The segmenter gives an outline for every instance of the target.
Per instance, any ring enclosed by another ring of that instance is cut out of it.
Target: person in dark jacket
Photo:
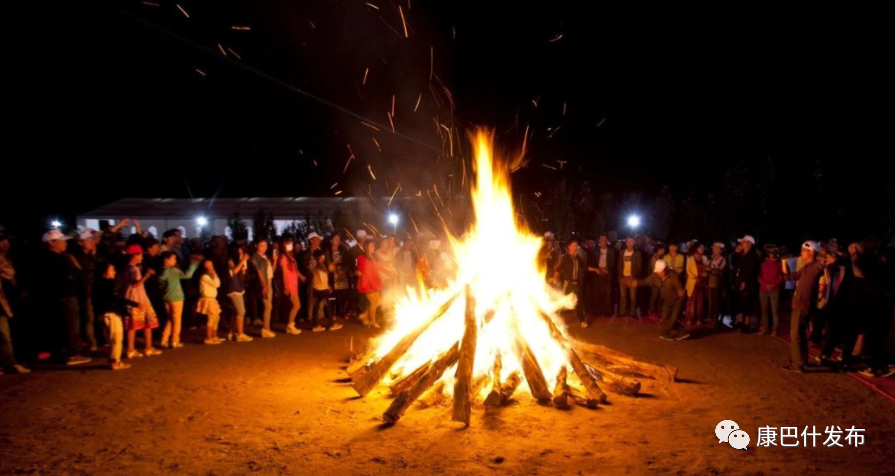
[[[621,293],[620,297],[619,314],[623,317],[637,317],[636,309],[637,305],[637,287],[635,283],[637,279],[641,277],[641,271],[643,267],[643,257],[640,251],[635,249],[635,241],[632,237],[628,237],[625,242],[627,248],[618,254],[618,273],[620,289]]]
[[[796,288],[792,302],[792,307],[790,336],[791,358],[790,364],[782,367],[786,370],[804,372],[807,364],[808,352],[807,330],[811,321],[811,316],[817,309],[818,286],[826,264],[816,259],[820,246],[814,241],[806,241],[802,246],[801,255],[805,263],[802,269],[797,271],[790,271],[786,261],[782,262],[784,274],[797,281]]]
[[[587,271],[587,263],[585,255],[578,252],[578,240],[573,238],[568,243],[567,247],[568,253],[562,256],[556,269],[553,281],[561,284],[563,292],[568,295],[574,293],[578,299],[575,308],[575,312],[581,323],[581,327],[586,328],[589,326],[585,316],[583,299],[584,283],[584,278]]]
[[[596,309],[597,316],[610,316],[613,310],[612,295],[613,283],[617,281],[617,255],[614,248],[610,246],[607,234],[603,233],[599,237],[598,245],[592,253],[592,258],[588,262],[588,271],[595,275]]]
[[[92,232],[88,230],[78,235],[77,246],[70,248],[72,255],[76,258],[81,270],[78,288],[79,309],[81,317],[81,337],[86,340],[92,351],[97,350],[98,344],[96,330],[97,321],[95,317],[93,299],[93,290],[96,279],[96,265],[98,261],[96,240]]]
[[[633,280],[633,286],[659,287],[662,304],[660,322],[660,338],[664,340],[680,340],[687,339],[690,335],[678,322],[685,299],[685,290],[675,272],[667,267],[667,263],[662,259],[655,263],[653,273],[648,278],[640,280]]]
[[[80,322],[81,318],[78,299],[78,284],[82,279],[82,271],[76,259],[66,252],[68,237],[54,229],[44,234],[43,241],[47,247],[41,269],[43,280],[39,289],[40,302],[47,307],[48,314],[58,319],[58,324],[62,331],[56,340],[55,351],[57,358],[63,358],[68,366],[88,363],[91,359],[81,356]]]
[[[742,253],[736,261],[737,270],[736,281],[737,292],[739,293],[739,311],[737,315],[737,324],[740,331],[748,330],[751,326],[752,319],[755,314],[755,302],[757,298],[758,282],[762,261],[755,247],[755,240],[751,235],[746,235],[738,240],[742,248]]]

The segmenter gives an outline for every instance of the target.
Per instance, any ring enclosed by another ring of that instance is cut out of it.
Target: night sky
[[[886,142],[891,111],[891,49],[879,14],[871,11],[689,10],[623,12],[592,7],[591,2],[392,2],[334,1],[183,1],[189,19],[170,1],[151,7],[139,1],[80,1],[15,6],[20,39],[6,45],[8,74],[13,75],[11,153],[5,153],[0,222],[10,229],[29,230],[56,216],[67,218],[122,197],[299,196],[366,195],[372,183],[375,196],[386,196],[401,182],[403,193],[414,193],[456,166],[435,123],[455,127],[455,155],[460,158],[466,131],[478,124],[496,128],[500,149],[518,152],[527,125],[530,129],[528,166],[513,176],[517,193],[540,191],[571,170],[591,180],[595,190],[656,192],[665,183],[712,183],[732,161],[758,162],[771,155],[787,174],[810,173],[819,160],[835,170],[864,170],[853,177],[862,189],[890,185],[887,176],[873,172],[872,161],[892,158],[892,145]],[[393,94],[395,98],[395,135],[388,124]],[[323,102],[285,87],[283,82],[331,103]],[[364,117],[377,132],[346,111]],[[351,151],[356,159],[342,172]],[[451,113],[446,87],[455,106]]]

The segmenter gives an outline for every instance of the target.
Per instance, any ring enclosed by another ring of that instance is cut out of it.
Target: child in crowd
[[[333,331],[341,329],[342,325],[335,323],[328,302],[332,289],[329,285],[329,273],[330,269],[334,269],[334,265],[327,266],[326,261],[326,253],[322,250],[318,249],[313,252],[313,261],[310,267],[312,284],[312,305],[310,310],[311,314],[312,327],[313,332],[320,332],[328,329],[321,325],[319,319],[322,313],[324,318],[331,323],[328,330]]]
[[[93,299],[96,311],[103,316],[106,338],[110,345],[110,366],[112,370],[123,370],[131,367],[130,365],[121,361],[124,329],[122,317],[129,315],[128,307],[136,307],[140,304],[120,297],[116,291],[116,267],[111,263],[106,263],[97,267],[101,274],[99,279],[95,285]]]
[[[204,343],[207,345],[221,344],[224,340],[217,337],[217,330],[220,318],[221,310],[220,306],[217,300],[217,293],[220,286],[220,280],[215,271],[212,259],[204,259],[202,267],[199,287],[200,295],[196,310],[199,313],[207,316],[207,335]]]
[[[185,297],[181,281],[192,277],[198,267],[199,259],[191,259],[191,263],[186,273],[177,267],[178,256],[174,251],[166,251],[161,254],[161,259],[163,263],[163,270],[158,281],[163,296],[168,318],[161,337],[161,348],[182,348],[184,344],[180,343],[183,310]]]
[[[157,328],[159,324],[157,316],[151,304],[144,285],[145,281],[155,274],[155,270],[149,269],[143,274],[140,267],[143,261],[143,248],[137,244],[132,244],[126,247],[126,253],[129,257],[128,269],[124,277],[126,287],[125,298],[138,304],[130,308],[125,324],[127,332],[127,358],[134,358],[148,356],[159,355],[163,352],[152,347],[152,329]],[[144,333],[145,349],[142,354],[135,350],[136,332],[141,329]]]

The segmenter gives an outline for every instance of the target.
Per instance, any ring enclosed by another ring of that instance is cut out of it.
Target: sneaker
[[[227,336],[226,341],[234,341],[236,340],[235,335],[234,333],[230,332]]]
[[[26,374],[31,372],[31,370],[23,366],[18,364],[14,364],[10,370],[12,370],[11,374],[12,373],[21,374]]]
[[[245,334],[238,334],[235,339],[238,342],[250,342],[254,339],[253,338]]]
[[[586,321],[582,321],[580,325],[581,325],[582,328],[588,328],[589,326],[589,325]]]
[[[327,329],[325,327],[318,325],[312,328],[312,332],[323,332]]]
[[[340,329],[343,328],[343,325],[337,323],[333,323],[328,330],[331,331],[335,331]]]
[[[660,334],[659,338],[663,340],[671,341],[676,340],[672,337],[667,335],[661,334]]]
[[[296,328],[294,325],[288,325],[286,329],[286,333],[292,335],[297,335],[301,334],[301,330]]]
[[[262,329],[261,333],[261,337],[264,338],[272,338],[276,337],[276,334],[271,331],[264,329]]]
[[[688,339],[690,336],[690,334],[686,332],[682,332],[684,333],[679,334],[672,339],[676,341],[684,340]]]
[[[787,371],[800,373],[804,373],[805,371],[805,366],[797,366],[792,364],[788,364],[780,367],[782,368],[782,369]]]
[[[227,341],[226,340],[219,337],[215,337],[214,340],[218,341],[218,343],[222,343]]]
[[[161,355],[163,351],[153,348],[151,348],[144,351],[144,355],[148,357],[150,356]]]
[[[171,348],[175,349],[179,349],[184,347],[184,344],[183,344],[179,342],[175,342],[171,344]]]
[[[205,345],[217,345],[222,343],[223,342],[219,339],[214,338],[210,339],[205,339],[204,342]]]
[[[110,366],[111,370],[115,371],[116,370],[124,370],[132,367],[130,366],[132,365],[119,361],[115,361],[117,362],[112,362]]]
[[[127,352],[126,354],[126,358],[130,359],[135,358],[142,358],[143,354],[138,351],[134,351],[132,352]]]
[[[70,357],[65,364],[71,366],[85,364],[90,362],[92,360],[89,358],[78,355]]]
[[[263,321],[260,319],[257,318],[252,321],[252,325],[255,326],[259,327],[263,326]]]
[[[172,346],[169,342],[163,341],[162,341],[159,346],[160,348],[164,349],[168,349],[172,348]]]

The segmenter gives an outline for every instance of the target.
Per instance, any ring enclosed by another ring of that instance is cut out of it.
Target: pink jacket
[[[758,280],[760,285],[760,291],[767,292],[778,290],[785,279],[780,261],[774,260],[765,260],[761,266]]]

